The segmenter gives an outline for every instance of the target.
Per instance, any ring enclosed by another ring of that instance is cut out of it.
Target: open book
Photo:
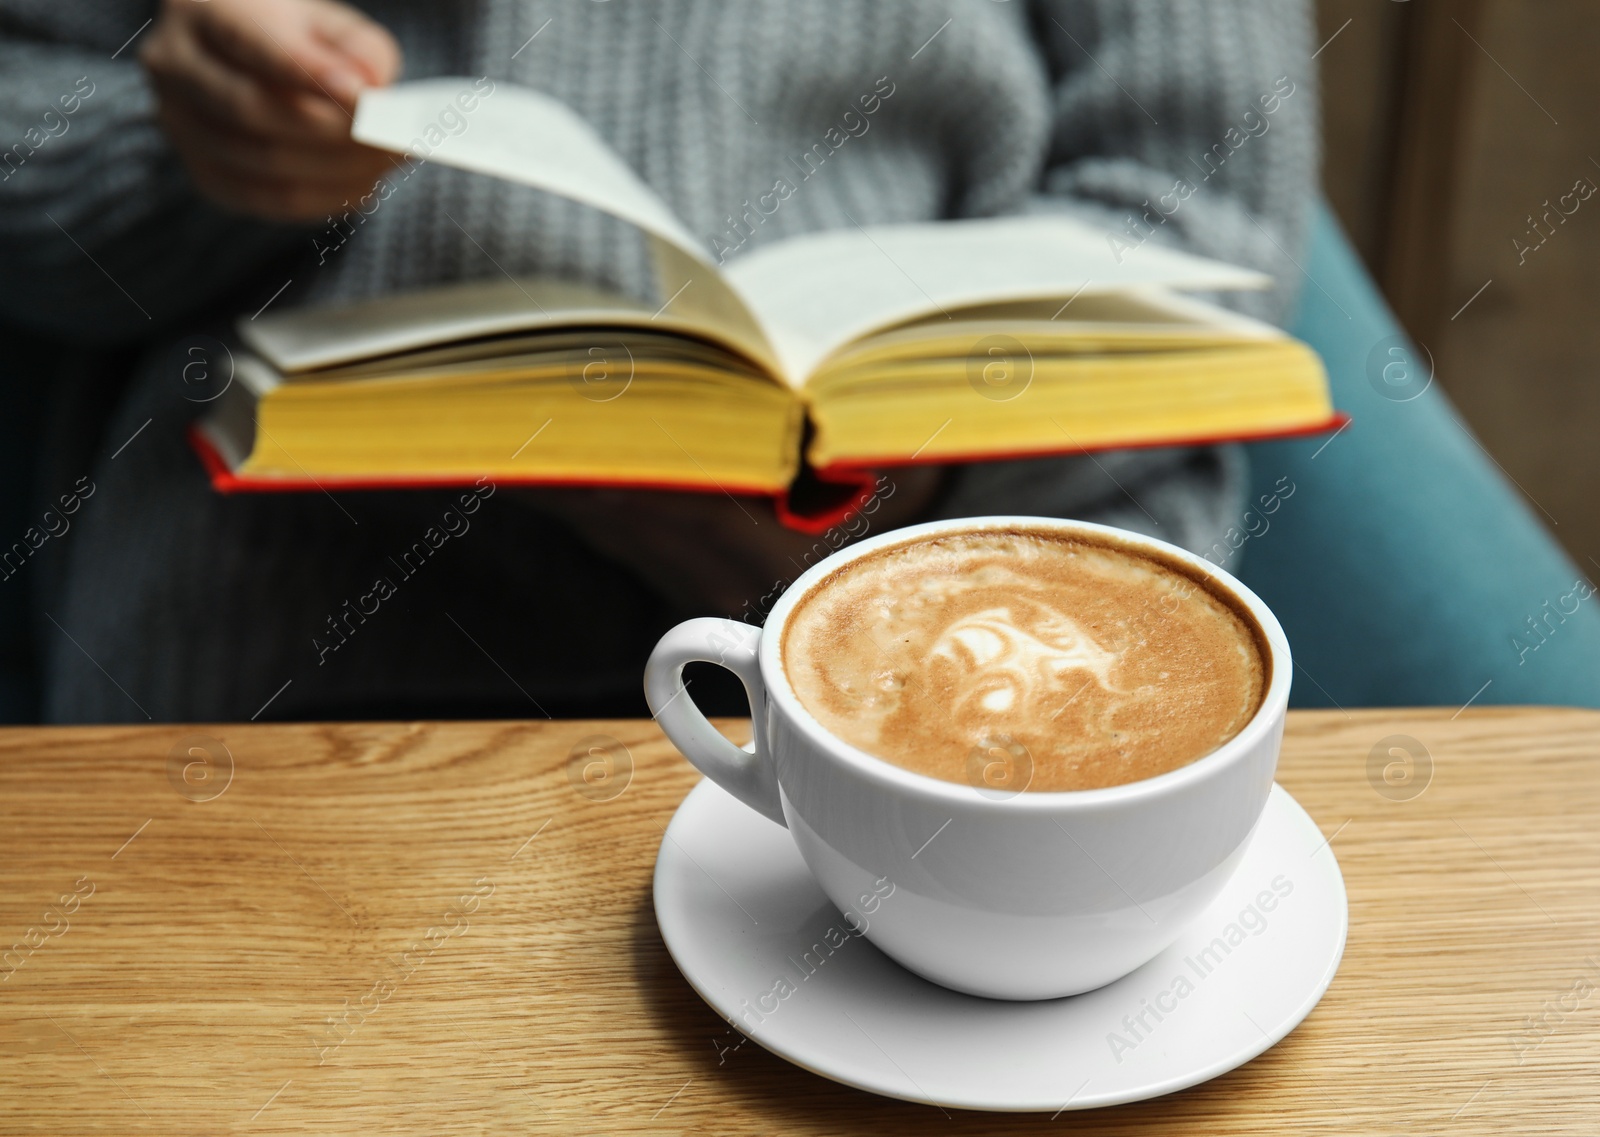
[[[825,481],[855,482],[878,467],[1295,434],[1336,425],[1321,364],[1311,350],[1282,332],[1181,293],[1265,286],[1262,274],[1151,245],[1116,255],[1102,233],[1060,215],[847,228],[773,241],[724,265],[576,113],[538,92],[490,80],[435,79],[363,94],[352,134],[368,144],[534,186],[602,210],[639,228],[651,253],[659,300],[647,303],[570,281],[505,277],[396,295],[364,303],[241,318],[235,380],[193,436],[219,487],[248,489],[451,485],[488,477],[505,482],[673,487],[783,495],[807,466]],[[808,187],[795,168],[745,211],[741,224],[755,229]]]

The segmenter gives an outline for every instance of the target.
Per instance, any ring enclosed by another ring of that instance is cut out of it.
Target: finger
[[[327,44],[361,69],[369,85],[383,86],[396,81],[402,70],[402,54],[398,43],[388,30],[356,9],[340,4],[319,4],[312,18],[314,33]]]
[[[279,222],[299,222],[320,219],[327,211],[315,191],[307,186],[255,176],[242,176],[207,160],[197,158],[188,165],[190,175],[201,194],[226,211]]]
[[[339,17],[330,5],[299,5],[286,9],[273,6],[217,6],[196,21],[200,37],[208,47],[229,62],[248,71],[269,85],[318,92],[350,112],[360,91],[376,82],[367,60],[344,52],[336,42],[325,37],[321,29],[328,25],[342,30],[338,33],[351,43],[366,43],[374,38],[372,32],[359,37],[351,25],[356,16]]]
[[[328,141],[348,140],[349,118],[339,107],[322,97],[308,97],[304,92],[266,87],[246,73],[231,68],[206,51],[202,44],[182,26],[153,39],[140,55],[164,103],[170,101],[189,105],[194,114],[203,115],[220,126],[249,130],[262,136]]]
[[[346,211],[345,202],[357,200],[361,191],[352,189],[331,189],[303,182],[266,178],[259,175],[241,175],[222,167],[197,164],[190,168],[196,185],[202,194],[227,211],[276,222],[296,224],[323,223],[331,216],[339,215]]]
[[[176,107],[169,119],[191,147],[203,151],[211,161],[242,173],[257,173],[280,178],[303,180],[320,184],[349,186],[364,183],[363,192],[398,160],[394,154],[349,141],[323,143],[258,136],[235,128],[221,127],[202,116],[188,116]]]
[[[302,177],[285,177],[276,172],[242,167],[220,159],[223,151],[214,132],[190,120],[164,116],[161,125],[182,155],[191,179],[202,194],[227,210],[278,221],[320,221],[331,213],[345,212],[347,202],[357,202],[372,189],[377,176],[355,175],[341,182]]]
[[[279,134],[258,134],[233,122],[222,122],[185,101],[170,101],[162,106],[162,125],[189,150],[194,150],[212,161],[244,173],[272,174],[278,178],[298,178],[321,182],[348,182],[359,178],[375,179],[397,163],[397,155],[343,138],[319,139]]]

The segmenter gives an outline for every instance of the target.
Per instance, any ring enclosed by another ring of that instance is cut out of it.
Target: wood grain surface
[[[1323,1003],[1288,1039],[1238,1071],[1165,1099],[1056,1118],[951,1112],[878,1098],[805,1073],[751,1043],[718,1057],[728,1026],[685,985],[653,924],[649,880],[664,824],[697,777],[648,722],[217,726],[0,730],[0,944],[13,944],[0,964],[0,1132],[960,1133],[1600,1133],[1600,714],[1562,709],[1293,713],[1279,777],[1331,837],[1349,888],[1351,925],[1344,963]],[[1408,782],[1393,761],[1426,750]]]

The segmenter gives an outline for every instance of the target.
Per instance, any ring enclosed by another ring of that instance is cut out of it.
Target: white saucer
[[[1064,999],[1028,1003],[993,1001],[952,992],[902,969],[863,938],[843,935],[850,927],[812,879],[788,832],[745,806],[704,780],[681,803],[661,845],[653,880],[657,921],[671,956],[694,989],[742,1034],[805,1069],[873,1093],[948,1107],[1000,1111],[1057,1111],[1129,1103],[1186,1088],[1242,1065],[1282,1039],[1309,1014],[1332,980],[1345,945],[1348,911],[1342,875],[1323,834],[1290,794],[1276,785],[1245,857],[1220,897],[1171,948],[1126,977],[1096,991]],[[840,945],[819,968],[796,963],[809,948],[830,941]],[[1273,899],[1270,912],[1256,899],[1265,891]],[[730,1030],[728,1048],[741,1040]]]

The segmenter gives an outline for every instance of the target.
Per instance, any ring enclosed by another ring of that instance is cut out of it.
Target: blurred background
[[[1600,5],[1587,0],[1319,0],[1325,140],[1324,183],[1329,201],[1405,328],[1433,354],[1436,381],[1447,391],[1491,455],[1512,478],[1584,571],[1600,575],[1600,511],[1593,500],[1600,487],[1600,256],[1600,198],[1559,200],[1583,178],[1600,188]]]

